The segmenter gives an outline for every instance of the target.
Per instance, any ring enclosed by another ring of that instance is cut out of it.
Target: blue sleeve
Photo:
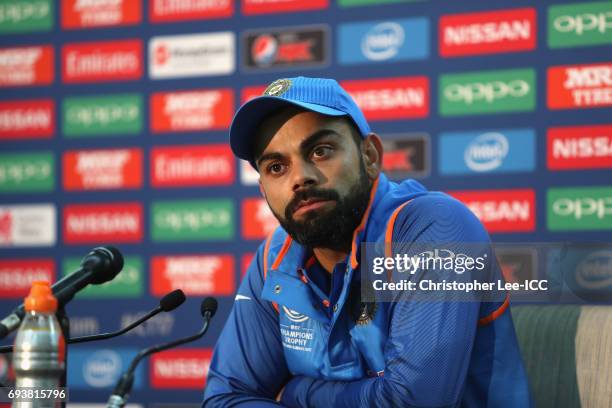
[[[263,285],[262,263],[263,245],[261,245],[238,289],[232,310],[216,344],[208,375],[204,398],[203,407],[209,408],[218,407],[279,407],[275,399],[282,386],[288,381],[289,373],[284,358],[279,331],[278,316],[271,303],[260,298]]]
[[[469,366],[479,317],[479,302],[437,301],[399,301],[389,305],[389,332],[384,351],[385,365],[384,376],[348,382],[340,381],[327,381],[300,376],[294,377],[285,387],[281,402],[288,407],[370,407],[453,407],[459,405]],[[400,211],[394,225],[393,242],[409,243],[489,242],[488,235],[479,221],[462,203],[441,193],[433,193],[415,199]]]

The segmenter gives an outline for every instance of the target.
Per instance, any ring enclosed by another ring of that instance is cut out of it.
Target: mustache
[[[287,219],[291,218],[291,215],[295,212],[298,207],[300,202],[311,199],[328,200],[339,201],[340,197],[338,193],[334,190],[329,189],[311,188],[307,190],[301,190],[294,194],[294,196],[287,206],[285,213]]]

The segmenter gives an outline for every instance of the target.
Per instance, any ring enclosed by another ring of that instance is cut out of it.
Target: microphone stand
[[[134,358],[125,374],[121,376],[108,401],[107,408],[123,408],[129,398],[129,394],[133,386],[135,369],[141,360],[151,354],[175,347],[187,343],[194,341],[202,337],[208,329],[211,317],[215,312],[206,311],[204,314],[205,322],[200,331],[193,335],[188,337],[171,342],[151,347],[140,351]]]

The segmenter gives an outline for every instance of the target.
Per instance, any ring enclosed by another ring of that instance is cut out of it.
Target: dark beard
[[[364,165],[360,161],[360,177],[350,190],[346,197],[341,198],[335,190],[330,189],[310,188],[306,190],[300,190],[286,207],[284,220],[276,214],[275,215],[284,229],[297,243],[310,248],[326,248],[350,253],[353,233],[361,221],[368,206],[371,188],[372,184],[367,175]],[[297,221],[293,218],[293,214],[300,201],[314,198],[318,199],[335,201],[335,206],[330,210],[317,210],[306,213],[303,221]]]

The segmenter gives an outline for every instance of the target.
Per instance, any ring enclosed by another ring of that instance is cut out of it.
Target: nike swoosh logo
[[[237,294],[235,297],[235,301],[240,300],[251,300],[251,298],[240,294]]]

